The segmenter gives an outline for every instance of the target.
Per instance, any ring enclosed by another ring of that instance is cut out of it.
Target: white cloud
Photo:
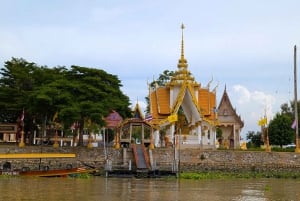
[[[255,90],[251,91],[245,86],[238,84],[232,87],[232,91],[228,92],[231,101],[233,106],[237,109],[237,112],[241,117],[244,121],[244,127],[242,131],[242,136],[245,138],[246,133],[249,131],[256,131],[260,129],[257,123],[259,119],[266,115],[269,120],[273,118],[279,107],[278,105],[279,103],[273,95],[265,93],[266,92]]]
[[[259,91],[251,91],[244,86],[240,85],[235,85],[234,84],[233,89],[237,96],[237,103],[242,106],[245,105],[256,105],[260,108],[263,108],[269,115],[272,110],[272,105],[274,105],[276,103],[275,98],[274,96],[270,94],[266,94],[265,92]]]
[[[243,86],[239,85],[234,85],[236,86],[233,86],[234,91],[237,93],[238,93],[239,97],[238,98],[238,103],[241,105],[249,103],[249,102],[251,98],[251,94],[248,89]]]

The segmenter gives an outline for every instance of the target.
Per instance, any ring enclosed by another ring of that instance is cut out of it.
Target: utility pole
[[[297,92],[297,64],[296,66],[297,48],[295,44],[294,49],[294,109],[296,128],[296,134],[295,141],[296,147],[295,151],[296,153],[300,153],[300,150],[298,142],[299,135],[298,120],[298,115]]]

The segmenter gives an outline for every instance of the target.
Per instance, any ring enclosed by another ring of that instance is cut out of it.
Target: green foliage
[[[253,131],[248,131],[248,133],[246,135],[246,139],[248,140],[247,147],[249,148],[253,148],[257,147],[259,148],[262,144],[263,146],[263,141],[261,140],[262,136],[261,138],[261,132],[256,132],[256,133]]]
[[[49,68],[44,66],[40,67],[35,64],[22,59],[11,58],[13,60],[5,62],[4,66],[0,71],[0,122],[9,122],[14,123],[20,115],[24,107],[25,110],[25,125],[35,126],[32,123],[42,125],[45,129],[47,124],[52,124],[54,114],[58,112],[58,117],[56,121],[60,122],[64,127],[64,129],[69,129],[74,122],[80,122],[80,135],[82,132],[85,118],[90,120],[99,127],[106,125],[103,118],[113,110],[117,111],[123,118],[129,117],[131,114],[129,99],[120,89],[121,83],[117,76],[108,73],[100,69],[89,68],[87,67],[73,66],[69,69],[62,67]],[[27,131],[33,129],[27,127]]]
[[[274,119],[270,121],[268,130],[270,143],[272,145],[278,145],[281,147],[284,145],[290,144],[290,143],[294,142],[295,136],[293,129],[291,127],[292,123],[292,119],[289,115],[281,113],[277,113]]]
[[[180,173],[180,178],[183,179],[203,180],[212,179],[239,179],[264,178],[274,178],[295,179],[299,179],[300,177],[300,173],[288,172],[260,172],[253,170],[255,171],[235,172],[224,172],[218,171],[198,172],[188,172]]]
[[[272,152],[295,152],[295,148],[291,147],[286,148],[276,147],[272,147]]]
[[[295,140],[295,132],[296,131],[291,128],[292,123],[295,118],[294,101],[290,101],[289,103],[285,103],[281,105],[281,112],[277,113],[275,117],[270,121],[268,128],[269,141],[271,145],[277,145],[281,147],[288,144],[293,143]],[[300,103],[298,100],[297,105],[298,103],[298,116],[300,113]]]
[[[158,86],[163,86],[167,83],[171,81],[171,77],[173,77],[175,73],[174,71],[165,70],[162,74],[160,74],[158,79],[154,81],[150,84],[152,87],[155,86],[156,83]]]
[[[218,139],[222,138],[222,136],[223,132],[221,128],[217,127],[216,128],[216,138]]]
[[[154,88],[157,86],[165,86],[165,84],[171,81],[171,77],[176,73],[174,71],[164,70],[162,74],[160,74],[158,79],[151,82],[149,87]],[[146,112],[150,113],[149,112],[150,110],[149,106],[150,102],[149,101],[149,97],[145,97],[146,103],[147,101],[147,105]]]

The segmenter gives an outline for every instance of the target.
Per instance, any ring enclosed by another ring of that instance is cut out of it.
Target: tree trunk
[[[83,118],[80,122],[79,131],[79,137],[78,146],[83,146],[83,133],[84,123]]]

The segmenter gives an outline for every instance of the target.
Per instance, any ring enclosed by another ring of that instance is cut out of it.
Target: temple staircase
[[[132,147],[135,161],[136,165],[136,170],[138,178],[139,177],[146,177],[148,174],[150,166],[149,156],[146,151],[144,144],[132,144]]]

